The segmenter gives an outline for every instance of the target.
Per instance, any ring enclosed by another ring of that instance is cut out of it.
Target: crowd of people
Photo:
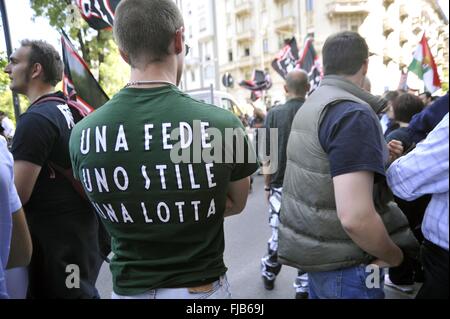
[[[5,69],[11,80],[10,90],[28,97],[31,106],[19,117],[15,133],[4,113],[0,113],[5,136],[13,140],[9,151],[5,138],[0,140],[0,297],[91,299],[100,298],[95,285],[103,261],[109,262],[113,283],[112,299],[231,299],[224,258],[224,218],[241,213],[246,205],[252,176],[261,165],[272,232],[266,253],[261,260],[261,276],[265,288],[271,291],[283,264],[298,269],[294,284],[297,299],[384,299],[383,285],[402,286],[423,282],[416,298],[448,298],[449,226],[448,196],[449,163],[448,94],[436,100],[428,93],[420,95],[397,91],[388,92],[382,97],[371,95],[368,77],[369,50],[365,39],[355,32],[340,32],[329,37],[323,47],[324,76],[319,87],[310,93],[308,75],[300,69],[288,74],[285,86],[287,102],[274,107],[265,115],[257,109],[250,124],[259,132],[255,151],[239,118],[225,110],[194,100],[178,89],[186,52],[183,17],[172,0],[124,0],[117,6],[113,33],[121,55],[131,68],[130,82],[101,108],[84,118],[77,114],[61,92],[55,92],[55,85],[61,80],[63,64],[57,51],[45,41],[23,40]],[[276,153],[253,160],[262,148],[274,145]],[[217,161],[208,161],[202,156],[218,150],[225,152]],[[9,276],[7,268],[27,267],[17,277]],[[174,153],[192,150],[179,162],[174,161]],[[230,143],[221,138],[231,129],[235,134]],[[20,296],[11,292],[14,285],[24,286]],[[372,280],[372,269],[378,270],[379,276]]]

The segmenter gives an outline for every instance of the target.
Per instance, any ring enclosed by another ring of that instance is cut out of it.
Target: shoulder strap
[[[71,100],[66,100],[62,98],[58,97],[47,97],[40,100],[37,102],[39,103],[51,101],[58,102],[66,104],[72,109],[76,110],[82,117],[84,117],[88,115],[88,112],[75,101]]]
[[[66,169],[62,167],[51,161],[48,161],[48,165],[61,174],[70,182],[72,186],[75,190],[84,200],[89,201],[80,181],[76,180],[73,176],[73,172],[72,168],[70,168]]]

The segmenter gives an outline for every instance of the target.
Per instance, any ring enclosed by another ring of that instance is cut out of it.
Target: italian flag
[[[413,56],[413,60],[408,69],[410,71],[414,73],[424,82],[426,91],[433,93],[441,88],[441,82],[438,74],[436,65],[426,38],[425,34],[424,34]]]

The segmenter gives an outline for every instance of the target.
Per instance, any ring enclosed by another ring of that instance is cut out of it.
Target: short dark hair
[[[54,86],[61,81],[62,77],[63,69],[63,63],[59,54],[53,46],[46,42],[41,40],[30,40],[26,39],[21,41],[21,47],[30,47],[29,62],[30,69],[34,64],[39,63],[42,67],[44,76],[43,81],[50,84]]]
[[[393,101],[393,105],[394,119],[401,122],[409,123],[414,115],[421,112],[424,107],[422,100],[418,97],[414,95],[407,93],[400,96]]]
[[[383,96],[386,101],[393,103],[395,99],[396,99],[401,95],[403,95],[398,91],[388,91],[386,92],[385,92],[384,96]]]
[[[432,98],[432,94],[430,92],[426,91],[420,94],[421,95],[425,95],[428,99]]]
[[[182,16],[176,4],[171,0],[122,0],[116,9],[114,27],[113,27],[115,39],[120,49],[124,51],[128,56],[130,65],[134,67],[138,63],[149,63],[162,61],[169,53],[169,46],[175,35],[176,31],[184,25]]]
[[[324,75],[353,75],[357,73],[369,56],[369,50],[365,39],[355,32],[345,31],[346,32],[341,32],[328,37],[323,47],[323,59]]]

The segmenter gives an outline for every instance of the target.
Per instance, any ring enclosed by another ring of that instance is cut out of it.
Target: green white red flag
[[[425,87],[426,91],[433,93],[441,88],[441,82],[438,73],[436,65],[426,38],[425,34],[424,34],[414,54],[412,63],[409,66],[408,70],[416,74],[419,79],[423,80]]]

